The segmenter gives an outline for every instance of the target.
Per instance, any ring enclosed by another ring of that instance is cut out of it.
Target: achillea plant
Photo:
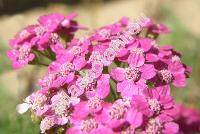
[[[79,134],[100,134],[104,133],[111,134],[139,134],[171,134],[189,132],[191,126],[195,123],[195,131],[199,131],[200,116],[198,112],[193,112],[190,109],[185,116],[181,111],[188,110],[179,105],[175,104],[170,92],[170,86],[183,87],[186,85],[186,80],[191,72],[191,68],[182,63],[181,58],[181,54],[173,49],[170,45],[159,46],[157,39],[159,35],[171,32],[164,24],[155,24],[150,18],[142,17],[135,21],[130,21],[126,16],[116,23],[99,28],[89,35],[79,39],[74,36],[77,31],[87,29],[75,21],[76,14],[71,14],[67,16],[55,13],[39,17],[38,24],[28,26],[21,31],[10,41],[11,49],[7,54],[11,60],[15,69],[21,68],[28,64],[47,66],[47,71],[43,78],[38,81],[38,85],[42,88],[26,98],[23,103],[17,106],[17,112],[23,113],[30,109],[33,117],[40,120],[40,127],[41,133],[54,133]],[[182,117],[187,123],[181,121]],[[190,113],[193,118],[194,119],[190,119]]]

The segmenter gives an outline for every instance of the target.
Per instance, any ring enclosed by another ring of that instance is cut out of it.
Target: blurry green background
[[[45,68],[41,68],[28,66],[24,69],[15,71],[11,69],[11,63],[7,58],[5,53],[8,48],[8,40],[14,36],[20,29],[29,24],[35,23],[38,16],[53,12],[57,12],[67,14],[70,12],[77,12],[80,16],[76,19],[82,24],[88,26],[91,30],[104,25],[117,21],[123,16],[127,16],[133,19],[138,17],[142,13],[143,13],[157,21],[164,23],[172,29],[172,34],[168,35],[164,35],[159,38],[161,44],[170,44],[172,45],[183,54],[183,61],[188,65],[192,66],[193,70],[192,76],[188,81],[188,86],[184,89],[173,90],[176,101],[183,103],[190,107],[194,107],[200,109],[200,53],[200,15],[199,17],[200,9],[200,0],[0,0],[0,134],[24,134],[39,133],[39,126],[31,122],[29,113],[22,115],[17,114],[15,108],[17,103],[21,103],[23,98],[38,88],[36,84],[37,79],[43,75]],[[86,33],[80,33],[79,35]]]

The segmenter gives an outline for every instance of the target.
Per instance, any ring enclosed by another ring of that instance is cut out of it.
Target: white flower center
[[[162,134],[162,130],[163,126],[162,125],[158,120],[154,119],[150,119],[147,125],[147,127],[145,131],[147,134]]]
[[[23,60],[27,58],[28,58],[29,54],[30,54],[31,48],[27,46],[22,46],[21,48],[20,46],[19,53],[18,60]]]
[[[139,80],[141,73],[138,68],[135,68],[129,67],[125,69],[125,76],[127,80],[131,80],[135,82],[135,81]]]
[[[70,106],[70,97],[63,91],[62,91],[57,94],[59,98],[58,98],[59,100],[55,103],[53,103],[52,109],[54,110],[55,114],[61,117],[66,117],[68,114],[68,109]]]
[[[48,130],[55,125],[55,123],[53,119],[45,117],[41,122],[40,127],[42,133],[43,133]]]
[[[83,121],[81,126],[81,130],[84,132],[89,133],[94,129],[98,128],[98,123],[93,119],[90,119]]]
[[[175,55],[172,57],[172,62],[180,62],[181,61],[179,56]]]
[[[168,83],[172,82],[173,78],[173,76],[169,70],[164,70],[166,69],[162,70],[159,71],[159,75],[162,81],[168,84]]]
[[[101,102],[102,102],[100,98],[96,96],[94,97],[93,97],[88,100],[88,104],[89,108],[94,109],[94,110],[100,108],[101,106]]]
[[[65,63],[61,65],[60,68],[59,74],[62,76],[66,76],[74,69],[74,65],[71,63]]]
[[[151,110],[158,113],[160,112],[161,108],[159,101],[156,99],[148,99],[148,103],[150,107]]]
[[[111,119],[118,119],[116,120],[123,118],[125,113],[126,113],[127,109],[127,107],[121,103],[115,102],[109,110],[109,115]]]

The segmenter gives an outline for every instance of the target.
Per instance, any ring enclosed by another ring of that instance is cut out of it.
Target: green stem
[[[40,62],[36,62],[38,63],[28,63],[31,65],[39,65],[46,66],[50,66],[48,64]]]
[[[111,79],[110,81],[111,89],[110,87],[111,91],[110,89],[113,99],[114,98],[115,101],[118,97],[118,96],[115,89],[116,89],[115,86],[116,85],[114,81]]]
[[[54,60],[52,57],[40,51],[36,50],[35,50],[37,53],[47,58],[52,61]]]

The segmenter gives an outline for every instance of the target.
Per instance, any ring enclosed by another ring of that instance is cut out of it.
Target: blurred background
[[[188,86],[184,89],[173,90],[176,101],[180,103],[183,103],[189,107],[193,107],[200,110],[200,42],[200,15],[199,17],[200,9],[200,0],[0,0],[0,134],[24,134],[39,133],[39,128],[37,124],[32,123],[28,113],[24,115],[17,114],[15,108],[17,103],[21,103],[23,98],[38,88],[36,85],[37,79],[43,75],[45,68],[28,66],[21,70],[12,70],[11,63],[6,56],[6,52],[8,49],[8,41],[22,28],[29,24],[36,23],[38,16],[54,12],[57,12],[65,14],[72,12],[76,12],[80,15],[77,19],[80,23],[88,27],[92,30],[100,26],[114,22],[118,20],[123,16],[129,17],[133,20],[143,13],[158,22],[164,23],[173,30],[172,34],[159,37],[160,44],[170,44],[183,54],[183,61],[188,65],[192,66],[193,70],[192,76],[188,81]]]

